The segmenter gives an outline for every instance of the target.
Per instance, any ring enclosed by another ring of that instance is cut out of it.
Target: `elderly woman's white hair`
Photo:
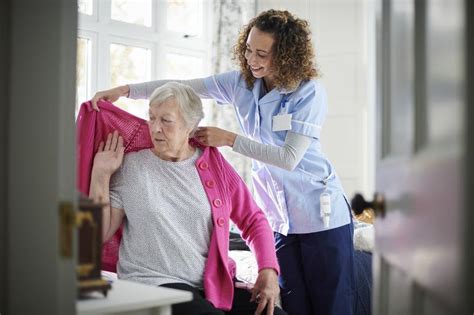
[[[193,129],[191,136],[193,135],[199,123],[204,116],[204,114],[201,100],[192,88],[186,85],[176,82],[169,82],[157,88],[152,94],[149,101],[149,106],[157,105],[161,104],[170,98],[174,98],[187,125]]]

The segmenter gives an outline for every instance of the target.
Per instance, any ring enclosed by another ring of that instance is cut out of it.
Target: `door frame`
[[[6,264],[7,250],[7,237],[8,229],[6,205],[7,207],[7,162],[6,158],[7,138],[7,106],[0,106],[0,313],[6,313],[7,302],[6,287],[7,263]],[[0,47],[0,94],[5,99],[9,99],[8,88],[8,48],[6,44]],[[0,42],[5,43],[9,43],[9,11],[10,7],[8,1],[0,1]]]
[[[58,208],[61,201],[74,202],[76,198],[75,185],[75,125],[74,121],[77,7],[76,0],[7,0],[1,2],[0,19],[2,45],[0,49],[0,91],[6,105],[0,106],[0,203],[0,314],[75,314],[76,293],[74,253],[71,257],[61,257],[59,251],[59,225]]]
[[[472,190],[474,187],[474,138],[474,107],[474,90],[472,87],[474,83],[474,2],[465,0],[465,19],[466,23],[465,42],[466,69],[465,74],[466,82],[465,91],[466,107],[465,111],[466,113],[465,117],[466,135],[465,140],[466,156],[464,168],[466,170],[465,187]],[[467,274],[465,276],[466,282],[465,287],[466,311],[474,314],[474,281],[474,253],[472,249],[472,244],[474,244],[474,233],[467,233],[464,249],[466,253],[465,269]],[[465,231],[471,231],[474,224],[474,212],[471,207],[474,205],[474,193],[464,193],[466,199],[464,203],[467,209],[472,209],[469,211],[465,211]]]

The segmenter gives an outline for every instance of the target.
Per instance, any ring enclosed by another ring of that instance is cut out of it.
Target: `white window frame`
[[[89,68],[87,72],[88,76],[89,76],[86,81],[86,86],[87,96],[91,97],[92,91],[97,91],[97,76],[95,75],[98,71],[98,62],[97,58],[98,52],[98,48],[97,33],[90,31],[78,30],[77,37],[89,40],[91,45],[90,54],[86,57],[90,58],[90,62],[88,65]]]
[[[110,61],[109,44],[114,43],[125,45],[130,45],[151,50],[151,80],[160,79],[164,73],[164,64],[159,62],[169,52],[204,58],[204,72],[209,75],[211,68],[211,52],[212,46],[211,37],[212,31],[211,27],[213,0],[203,0],[203,30],[200,36],[185,37],[183,33],[166,30],[166,2],[161,0],[152,0],[152,27],[143,26],[117,21],[111,19],[111,0],[93,0],[93,15],[79,14],[78,37],[83,37],[91,40],[92,46],[91,67],[90,76],[87,80],[90,87],[87,97],[91,98],[96,91],[111,88],[110,77]]]
[[[101,79],[106,83],[109,88],[111,84],[110,80],[111,76],[110,61],[110,45],[114,44],[126,46],[132,46],[137,48],[141,48],[145,49],[150,50],[150,62],[152,66],[149,71],[149,78],[152,79],[157,76],[152,63],[157,62],[155,56],[156,51],[155,46],[153,42],[147,42],[143,40],[137,40],[125,37],[122,37],[113,35],[109,35],[102,41],[102,45],[101,49],[106,53],[100,54],[103,59],[103,72],[104,78]],[[101,75],[99,72],[99,76]]]
[[[166,58],[166,54],[171,54],[187,56],[187,57],[200,58],[204,60],[203,66],[206,67],[206,64],[210,64],[208,63],[210,62],[206,63],[206,59],[209,55],[205,52],[194,50],[184,49],[181,47],[174,46],[168,45],[163,45],[163,46],[160,52],[161,52],[160,59],[156,59],[159,60],[163,60]],[[165,64],[163,63],[158,63],[157,68],[158,66],[158,73],[165,73]],[[183,79],[181,78],[174,78],[177,79]]]

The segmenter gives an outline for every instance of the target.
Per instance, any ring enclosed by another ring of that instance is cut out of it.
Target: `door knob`
[[[371,208],[374,212],[376,216],[384,217],[386,213],[385,198],[383,194],[379,193],[375,193],[374,196],[373,201],[366,201],[361,194],[358,193],[354,195],[351,201],[351,207],[356,214],[362,213],[364,209]]]

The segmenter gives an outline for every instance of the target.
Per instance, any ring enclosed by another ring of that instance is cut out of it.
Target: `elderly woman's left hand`
[[[232,147],[235,141],[237,135],[231,132],[215,127],[199,127],[196,132],[195,135],[198,141],[207,146],[211,146],[215,147],[226,146],[226,145]]]
[[[261,314],[263,310],[267,307],[267,315],[272,315],[274,311],[274,308],[280,292],[278,281],[278,277],[276,271],[273,269],[267,268],[269,269],[262,269],[259,273],[255,284],[252,290],[252,294],[251,301],[255,301],[259,304],[255,313],[257,315]]]

